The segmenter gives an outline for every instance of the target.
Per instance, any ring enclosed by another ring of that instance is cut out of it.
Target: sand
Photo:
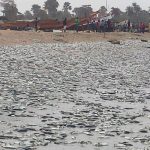
[[[150,54],[150,48],[149,33],[144,34],[118,33],[107,33],[105,38],[99,33],[59,33],[45,33],[6,31],[0,31],[0,117],[0,150],[6,150],[10,149],[21,150],[80,150],[149,150],[150,148]],[[113,44],[107,41],[112,39],[119,40],[121,44]],[[147,40],[147,42],[142,42],[141,39]]]
[[[7,150],[11,149],[20,150],[94,150],[149,150],[150,146],[150,62],[150,42],[143,42],[140,40],[121,40],[121,44],[113,44],[104,41],[96,42],[66,43],[52,43],[48,44],[38,43],[27,45],[5,46],[0,46],[0,137],[0,150]],[[43,33],[28,33],[30,36],[35,34],[39,35]],[[69,33],[68,37],[74,34]],[[45,34],[51,35],[50,32]]]
[[[0,33],[0,45],[17,45],[15,44],[23,45],[37,43],[54,43],[60,42],[65,43],[84,42],[85,42],[106,41],[114,39],[117,40],[122,40],[133,39],[131,40],[143,39],[150,40],[150,33],[141,34],[131,33],[120,32],[106,33],[105,38],[103,33],[95,33],[91,32],[91,33],[82,32],[76,33],[74,32],[60,33],[43,32],[41,31],[37,33],[33,31],[17,31],[5,30],[1,30]]]

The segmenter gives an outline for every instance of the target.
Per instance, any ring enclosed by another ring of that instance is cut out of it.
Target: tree
[[[132,3],[134,13],[138,13],[142,10],[140,6],[138,5],[136,4],[138,3]]]
[[[148,24],[150,21],[150,16],[149,12],[145,10],[141,10],[139,14],[138,15],[138,19],[137,20],[138,22],[136,23],[145,22],[143,23]],[[136,15],[136,17],[137,17],[137,16]]]
[[[64,15],[64,11],[57,11],[57,18],[59,21],[63,21],[66,16]]]
[[[63,10],[66,12],[67,12],[72,9],[72,8],[69,2],[65,2],[63,6]]]
[[[16,21],[17,20],[17,16],[18,10],[16,5],[14,1],[15,0],[1,0],[0,4],[3,8],[3,12],[2,10],[4,16],[9,20],[12,21]]]
[[[120,15],[121,15],[122,12],[121,11],[119,8],[116,8],[112,7],[111,10],[112,15],[114,15],[116,17]]]
[[[14,0],[1,0],[0,3],[3,8],[5,5],[6,4],[14,5],[14,3],[15,5]]]
[[[77,17],[81,18],[85,17],[89,17],[93,10],[90,5],[84,5],[81,7],[74,8],[73,12],[75,13]]]
[[[140,18],[142,11],[141,7],[136,3],[132,3],[132,6],[128,6],[126,9],[126,14],[127,12],[128,19],[133,20],[131,21],[137,24],[139,24],[140,20]]]
[[[99,10],[99,17],[103,17],[107,14],[107,10],[105,6],[101,6]]]
[[[48,15],[47,15],[46,11],[41,9],[41,6],[40,6],[36,4],[32,5],[31,11],[33,12],[33,17],[36,18],[36,17],[40,19],[41,20],[43,20],[48,19]]]
[[[59,5],[59,2],[58,4],[57,0],[47,0],[45,3],[44,8],[45,6],[45,8],[48,12],[48,17],[52,19],[56,19],[57,17],[57,9]]]
[[[140,6],[135,3],[131,4],[133,5],[127,7],[126,10],[126,12],[122,12],[116,8],[112,8],[111,12],[113,13],[111,14],[115,14],[113,18],[114,23],[115,22],[119,22],[118,23],[126,20],[130,20],[131,22],[132,23],[137,25],[141,22],[145,22],[143,23],[148,24],[150,21],[150,13],[148,11],[144,10],[142,10]]]
[[[65,2],[63,6],[63,13],[64,17],[71,18],[71,14],[70,14],[69,10],[73,9],[72,8],[69,2]]]
[[[33,16],[30,11],[25,11],[24,16],[26,20],[32,20],[33,18]]]
[[[126,12],[128,16],[132,16],[134,14],[134,10],[132,6],[128,6],[126,9]]]
[[[41,19],[39,20],[44,20],[48,19],[48,15],[45,10],[42,10],[42,8],[39,12],[38,17]]]
[[[36,4],[32,5],[31,11],[33,12],[33,14],[34,18],[38,17],[39,13],[41,9],[41,6],[40,6]]]

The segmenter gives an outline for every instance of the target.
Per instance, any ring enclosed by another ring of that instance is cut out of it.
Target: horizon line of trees
[[[71,2],[64,2],[62,10],[58,10],[59,4],[57,0],[45,0],[43,7],[37,4],[33,4],[31,8],[31,10],[26,10],[24,14],[20,13],[15,2],[15,0],[0,0],[0,6],[4,9],[2,10],[3,16],[5,16],[9,21],[24,20],[32,20],[35,18],[39,18],[40,20],[55,19],[62,21],[65,18],[70,19],[75,17],[76,16],[80,18],[87,17],[89,17],[92,12],[93,12],[93,7],[92,9],[91,5],[82,5],[81,7],[77,7],[73,9],[70,3]],[[127,6],[125,12],[122,11],[118,8],[113,7],[111,8],[111,12],[114,16],[113,20],[116,22],[120,22],[124,20],[129,20],[132,22],[137,23],[142,22],[149,23],[150,21],[150,6],[148,10],[144,10],[136,3],[132,3],[132,5],[131,6]],[[101,16],[102,15],[103,16],[107,14],[107,10],[105,6],[101,6],[99,10]]]

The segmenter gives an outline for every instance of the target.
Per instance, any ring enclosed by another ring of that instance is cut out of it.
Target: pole
[[[107,8],[107,0],[106,1],[106,10]]]

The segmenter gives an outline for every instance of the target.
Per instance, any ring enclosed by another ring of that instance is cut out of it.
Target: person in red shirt
[[[144,22],[141,22],[140,25],[140,32],[144,34],[145,30],[145,26]]]
[[[98,20],[97,25],[97,32],[100,32],[100,20]]]

